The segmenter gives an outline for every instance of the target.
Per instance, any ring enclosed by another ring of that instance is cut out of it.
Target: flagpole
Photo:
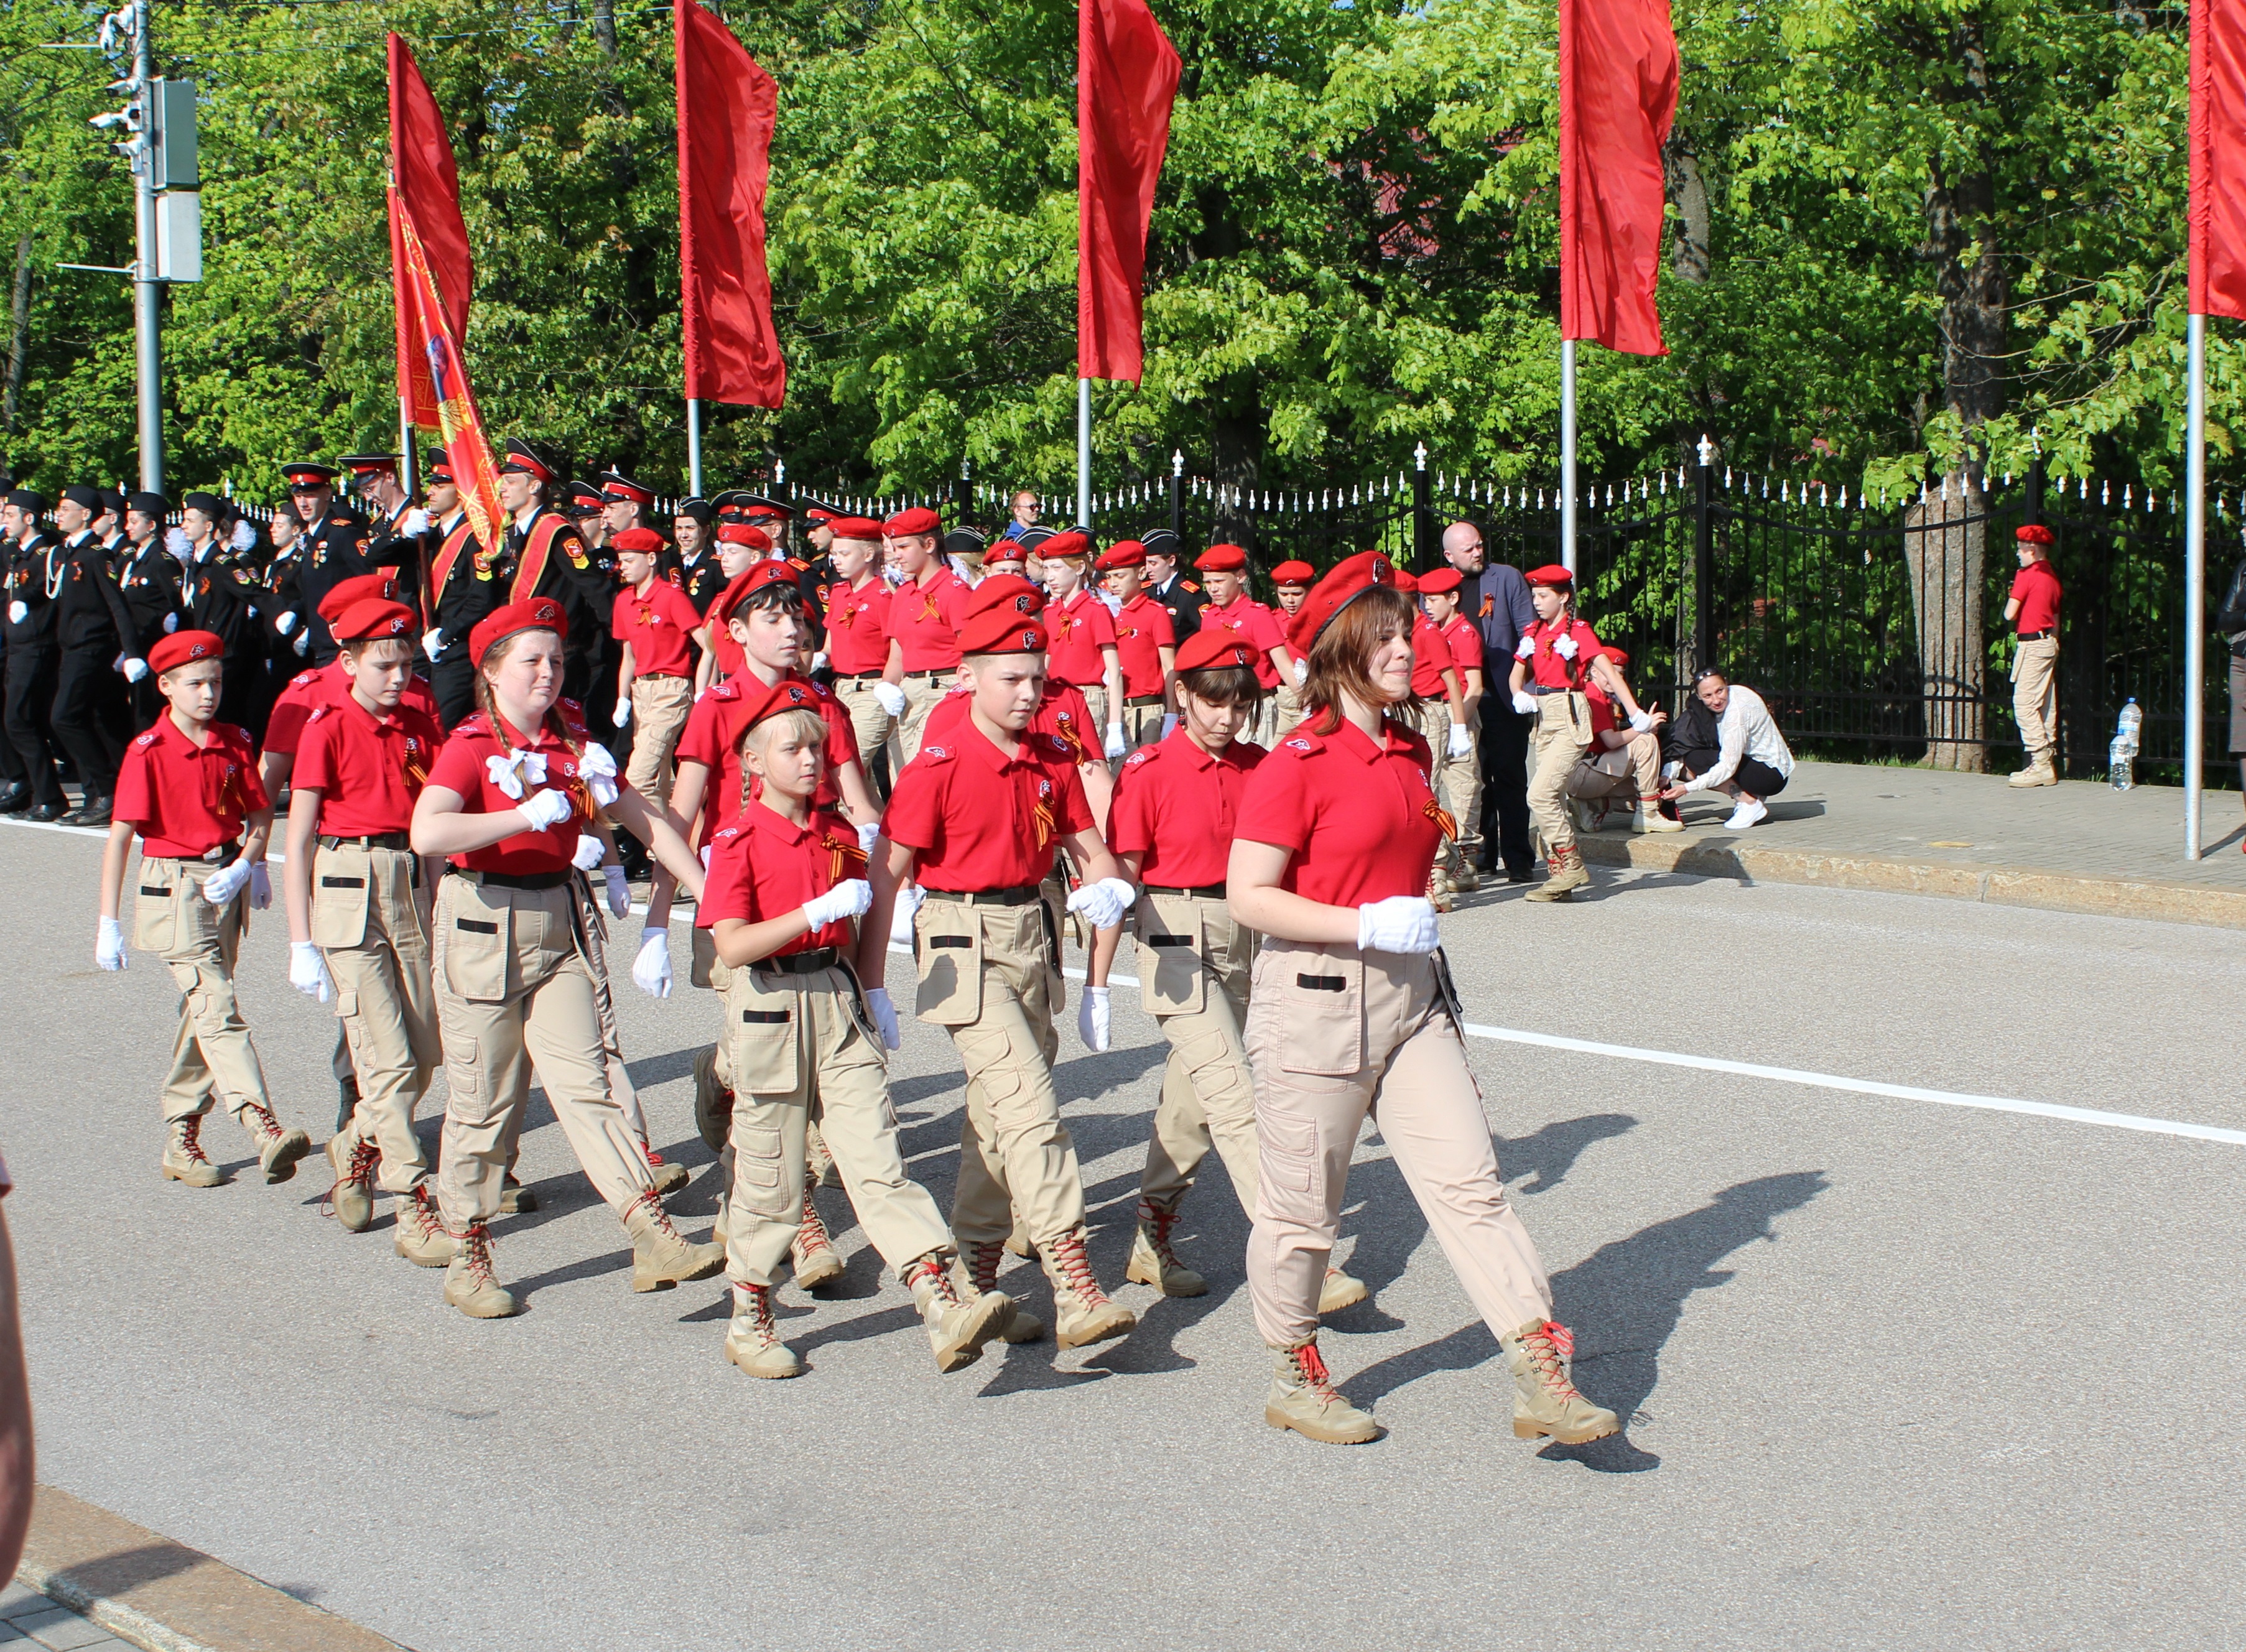
[[[690,481],[690,495],[698,499],[703,496],[701,403],[698,398],[689,398],[686,403],[687,407]]]
[[[409,398],[400,397],[400,480],[409,502],[418,490],[418,447],[414,424]]]
[[[1561,359],[1562,402],[1561,432],[1561,561],[1572,575],[1576,567],[1576,339],[1562,338]]]
[[[1092,418],[1091,378],[1080,377],[1079,381],[1078,411],[1078,520],[1074,527],[1088,529],[1092,526]]]
[[[2204,630],[2205,446],[2204,315],[2188,316],[2188,476],[2185,629],[2185,855],[2188,861],[2201,860],[2204,749]]]

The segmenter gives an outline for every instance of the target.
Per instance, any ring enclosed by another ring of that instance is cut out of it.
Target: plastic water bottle
[[[2141,749],[2141,709],[2133,697],[2127,699],[2119,717],[2116,732],[2109,750],[2109,773],[2114,790],[2126,791],[2134,788],[2134,759]]]

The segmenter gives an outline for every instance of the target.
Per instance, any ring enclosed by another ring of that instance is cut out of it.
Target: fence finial
[[[1704,468],[1712,466],[1715,454],[1715,446],[1708,434],[1704,432],[1697,444],[1697,452],[1699,466]]]
[[[963,454],[960,474],[962,481],[971,479],[971,460]]]
[[[1174,449],[1173,459],[1173,476],[1181,477],[1184,470],[1184,461],[1181,450]]]
[[[1427,467],[1428,452],[1423,441],[1417,445],[1414,455],[1416,469],[1423,472]]]
[[[775,458],[773,474],[775,484],[784,482],[786,479],[785,459]]]

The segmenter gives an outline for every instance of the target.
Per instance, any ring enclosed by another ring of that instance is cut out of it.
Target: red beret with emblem
[[[338,616],[356,604],[371,600],[393,601],[397,595],[397,584],[394,574],[386,572],[351,577],[337,581],[317,604],[318,615],[331,626]]]
[[[870,519],[856,516],[832,517],[827,525],[834,539],[877,543],[883,536],[882,524]]]
[[[1630,661],[1627,652],[1618,647],[1611,645],[1604,645],[1602,651],[1618,669],[1626,668]]]
[[[1238,633],[1214,624],[1190,636],[1177,647],[1174,668],[1177,672],[1253,667],[1256,651],[1241,639]]]
[[[489,649],[502,639],[527,629],[549,629],[566,639],[568,629],[566,616],[559,602],[548,597],[533,597],[500,608],[474,626],[470,635],[470,655],[472,665],[479,667]]]
[[[745,698],[740,725],[744,731],[767,718],[793,710],[818,710],[814,692],[803,683],[784,679],[769,686],[757,685],[756,690]]]
[[[617,551],[652,554],[662,551],[666,542],[661,534],[652,529],[635,527],[614,534],[608,541],[609,548]]]
[[[741,545],[761,551],[770,551],[773,542],[766,531],[745,523],[727,521],[719,525],[717,536],[721,542]]]
[[[1463,576],[1456,568],[1446,565],[1418,576],[1418,589],[1424,594],[1445,595],[1458,591],[1463,581]]]
[[[1524,579],[1529,586],[1558,588],[1571,588],[1574,582],[1574,574],[1562,565],[1555,563],[1542,566],[1525,573]]]
[[[772,585],[783,585],[800,591],[796,569],[787,561],[768,560],[756,563],[730,581],[717,602],[712,604],[713,611],[724,614],[729,622],[735,617],[746,617],[739,615],[739,605],[752,595]]]
[[[1020,619],[1039,615],[1048,599],[1042,588],[1019,574],[990,574],[971,590],[965,605],[963,617],[971,618],[995,612],[1002,612]]]
[[[1036,547],[1036,554],[1044,561],[1069,560],[1089,556],[1091,553],[1091,540],[1087,534],[1075,530],[1054,534]]]
[[[1011,605],[1000,605],[968,617],[959,631],[958,642],[963,656],[1044,652],[1048,646],[1047,634],[1038,616],[1018,613]]]
[[[1248,568],[1248,554],[1241,546],[1227,543],[1213,544],[1194,560],[1194,566],[1197,570],[1207,572],[1242,572]]]
[[[403,604],[374,597],[355,602],[330,621],[331,634],[337,642],[351,642],[408,636],[416,627],[412,611]]]
[[[1097,560],[1097,571],[1105,572],[1118,568],[1143,567],[1146,560],[1145,546],[1140,540],[1127,540],[1115,543]],[[1049,550],[1040,554],[1050,554]]]
[[[152,672],[159,676],[181,666],[203,659],[221,660],[225,650],[223,640],[215,634],[202,630],[180,630],[165,636],[148,650],[146,660]]]
[[[1395,587],[1397,571],[1383,553],[1368,550],[1338,562],[1311,591],[1289,624],[1288,645],[1297,655],[1306,655],[1317,636],[1350,603],[1376,586]]]
[[[888,537],[934,535],[941,532],[941,519],[935,510],[926,507],[913,507],[890,516],[883,524],[883,533]]]
[[[1271,570],[1270,577],[1275,586],[1297,586],[1307,588],[1316,581],[1316,571],[1309,563],[1297,560],[1290,560],[1278,565]]]

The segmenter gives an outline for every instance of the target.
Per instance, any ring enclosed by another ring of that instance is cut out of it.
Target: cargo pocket
[[[753,969],[735,970],[726,1000],[732,1038],[732,1083],[736,1092],[752,1095],[786,1095],[795,1091],[799,1076],[797,1001],[793,992],[767,993],[759,990]]]
[[[1143,907],[1137,938],[1142,949],[1141,982],[1144,1003],[1149,1012],[1158,1016],[1201,1012],[1206,1002],[1207,971],[1202,963],[1206,943],[1198,911],[1188,911],[1174,930],[1152,900]]]
[[[1331,1077],[1353,1076],[1364,1064],[1364,1023],[1363,964],[1361,957],[1290,948],[1271,956],[1270,965],[1280,1004],[1283,1034],[1276,1054],[1280,1069],[1286,1072]]]
[[[134,948],[162,955],[174,950],[177,932],[174,884],[165,880],[166,874],[155,873],[144,862],[140,872],[134,908]]]
[[[450,899],[439,921],[444,930],[444,967],[447,987],[455,996],[470,1002],[503,1002],[507,996],[508,962],[513,951],[512,907],[505,899],[492,900],[479,887],[455,878]]]
[[[970,1025],[979,1019],[983,966],[983,927],[979,910],[955,902],[929,899],[917,914],[918,966],[917,1016],[937,1026]]]
[[[363,851],[352,856],[325,851],[314,868],[310,938],[323,949],[356,948],[364,942],[369,892],[368,860]]]
[[[735,1182],[750,1207],[759,1214],[772,1217],[786,1217],[792,1208],[792,1190],[784,1186],[784,1164],[781,1135],[777,1128],[737,1125],[732,1135],[736,1155]]]
[[[1315,1227],[1325,1220],[1322,1170],[1316,1125],[1306,1120],[1272,1117],[1268,1108],[1259,1106],[1257,1120],[1259,1152],[1259,1203],[1275,1218]]]

